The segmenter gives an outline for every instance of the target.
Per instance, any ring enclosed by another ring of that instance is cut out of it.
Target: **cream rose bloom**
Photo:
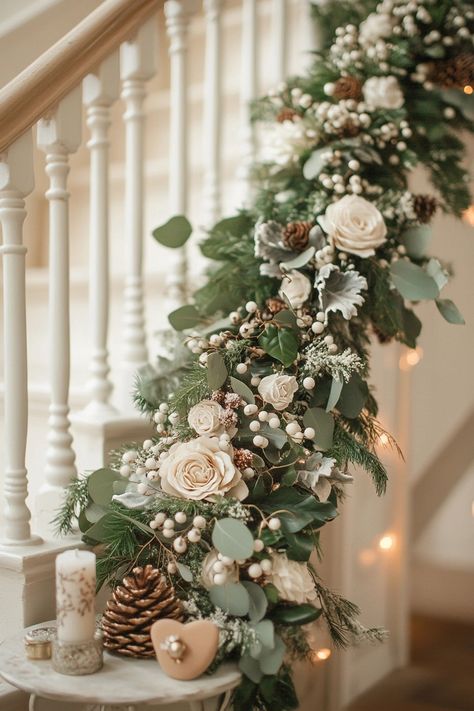
[[[225,428],[221,420],[224,410],[218,402],[211,400],[203,400],[191,408],[188,414],[188,422],[190,426],[198,435],[211,436],[219,436],[225,432]]]
[[[348,195],[328,206],[324,216],[318,217],[318,222],[339,250],[363,257],[374,256],[376,248],[382,245],[386,240],[387,229],[382,214],[372,203],[357,195]]]
[[[274,374],[262,378],[258,386],[258,391],[265,402],[273,406],[274,410],[282,411],[291,403],[298,388],[297,379],[293,376]]]
[[[185,442],[178,442],[171,446],[166,457],[160,467],[161,486],[163,491],[171,495],[186,499],[203,500],[215,500],[220,496],[229,495],[241,500],[248,495],[248,487],[242,479],[241,472],[236,468],[229,452],[221,450],[218,439],[204,436]]]
[[[391,76],[385,77],[371,77],[365,82],[362,88],[364,99],[369,109],[397,109],[404,105],[404,96],[396,77]]]
[[[389,37],[392,33],[393,27],[393,21],[388,13],[373,12],[361,23],[360,27],[359,38],[362,45],[375,44],[380,39]]]
[[[287,558],[286,554],[275,554],[271,556],[272,562],[272,572],[269,580],[277,589],[282,599],[299,604],[314,601],[317,597],[313,580],[309,572],[306,564],[294,561]]]
[[[283,277],[282,284],[280,291],[280,296],[286,297],[292,307],[296,309],[302,306],[310,296],[312,288],[310,280],[302,273],[296,270],[293,270]]]
[[[219,562],[218,551],[214,548],[209,551],[202,563],[201,574],[200,581],[205,588],[209,589],[215,585],[214,580],[215,571],[213,570],[215,563]],[[226,577],[226,582],[229,583],[237,582],[239,577],[238,565],[235,561],[232,565],[226,565],[224,569],[224,573]]]

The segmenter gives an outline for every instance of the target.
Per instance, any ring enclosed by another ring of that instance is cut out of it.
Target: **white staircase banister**
[[[53,111],[59,102],[78,86],[84,77],[93,70],[125,41],[133,37],[139,29],[159,8],[163,4],[160,0],[106,0],[102,4],[2,89],[0,91],[0,154],[4,152],[15,140],[23,135],[44,116]]]

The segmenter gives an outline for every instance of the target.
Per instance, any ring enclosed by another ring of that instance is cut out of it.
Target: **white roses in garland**
[[[370,110],[379,109],[397,109],[403,106],[404,102],[404,96],[397,79],[393,76],[385,77],[371,77],[365,82],[362,88],[365,101]]]
[[[235,466],[230,453],[221,449],[217,438],[201,436],[187,442],[178,442],[171,446],[166,457],[160,466],[161,488],[165,493],[181,498],[199,500],[215,500],[220,496],[229,495],[241,500],[248,495],[248,487],[242,479],[241,473]]]
[[[337,248],[342,251],[362,257],[369,257],[375,255],[375,249],[383,244],[386,240],[387,229],[382,214],[372,203],[357,195],[348,195],[328,206],[324,215],[318,217],[318,222]]]
[[[280,295],[286,297],[292,308],[300,308],[308,299],[312,290],[312,286],[310,280],[303,274],[297,270],[293,270],[283,277],[282,284],[280,291]]]
[[[188,414],[188,422],[190,426],[198,435],[207,436],[219,436],[225,432],[225,428],[222,422],[222,418],[224,414],[224,410],[218,402],[211,400],[203,400],[191,408]]]
[[[290,376],[283,374],[274,374],[265,377],[261,380],[258,386],[258,391],[264,401],[272,406],[276,411],[284,411],[292,401],[295,393],[298,389],[298,384],[297,380],[294,376]]]
[[[273,554],[271,558],[272,560],[272,572],[270,581],[277,589],[279,594],[283,600],[300,604],[316,600],[317,595],[315,589],[314,582],[305,563],[296,562],[287,558],[286,554]]]

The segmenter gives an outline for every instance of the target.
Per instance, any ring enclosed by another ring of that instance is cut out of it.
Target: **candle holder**
[[[96,631],[94,638],[85,642],[65,642],[56,638],[52,643],[52,665],[55,671],[62,674],[75,676],[92,674],[100,670],[103,665],[103,651],[102,634]]]

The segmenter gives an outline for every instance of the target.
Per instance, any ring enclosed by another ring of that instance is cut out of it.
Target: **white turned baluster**
[[[206,38],[204,102],[204,143],[206,169],[205,173],[204,196],[205,225],[211,227],[215,223],[221,212],[220,193],[221,125],[221,50],[220,22],[221,0],[204,0],[206,28]]]
[[[109,400],[113,387],[109,375],[110,371],[107,345],[109,310],[109,159],[108,152],[109,144],[108,133],[110,125],[110,106],[119,98],[120,86],[119,53],[115,52],[98,67],[97,71],[86,76],[83,82],[83,98],[87,114],[87,125],[90,131],[90,138],[87,144],[90,151],[90,269],[89,296],[90,324],[92,338],[89,370],[90,376],[89,383],[90,401],[85,410],[83,415],[104,420],[117,415],[117,410],[110,404]]]
[[[36,501],[36,517],[40,532],[47,534],[50,521],[62,499],[65,488],[77,477],[69,417],[70,347],[69,269],[69,194],[67,190],[67,179],[69,172],[69,155],[75,152],[80,145],[82,116],[80,89],[78,88],[62,100],[52,115],[39,121],[37,128],[37,143],[46,155],[46,172],[49,178],[49,187],[46,192],[49,208],[49,361],[50,397],[45,476]]]
[[[186,214],[188,198],[188,184],[187,125],[186,118],[187,114],[186,87],[187,37],[190,15],[195,8],[195,3],[184,0],[168,0],[164,6],[169,44],[170,70],[170,127],[169,174],[169,206],[172,214]],[[165,309],[167,313],[183,304],[186,299],[187,263],[186,248],[181,248],[174,256],[173,262],[166,276],[166,298]]]
[[[156,17],[141,27],[134,39],[123,44],[120,49],[120,71],[122,82],[122,98],[125,104],[124,116],[126,153],[125,164],[125,268],[122,377],[120,398],[122,409],[128,411],[133,410],[131,395],[135,376],[138,369],[147,363],[147,355],[143,291],[144,185],[144,126],[145,116],[142,105],[146,95],[145,83],[155,74],[156,48]]]
[[[284,81],[287,75],[287,39],[288,33],[287,20],[287,0],[273,0],[272,17],[273,25],[272,29],[274,46],[275,78],[276,83]]]
[[[3,514],[4,524],[2,535],[2,545],[18,545],[36,542],[41,540],[31,535],[30,526],[31,515],[26,503],[28,485],[25,461],[28,409],[27,374],[26,306],[25,291],[25,260],[26,248],[23,244],[23,224],[26,214],[24,199],[34,188],[32,135],[28,132],[15,142],[0,158],[0,223],[2,228],[3,244],[0,249],[3,257],[4,361],[4,492],[5,506]]]
[[[256,0],[242,0],[242,39],[241,54],[242,58],[241,111],[241,147],[242,163],[238,173],[242,183],[243,204],[247,206],[251,197],[250,174],[256,151],[256,140],[254,128],[250,120],[251,114],[250,102],[257,97],[257,54],[256,47],[257,21]]]

